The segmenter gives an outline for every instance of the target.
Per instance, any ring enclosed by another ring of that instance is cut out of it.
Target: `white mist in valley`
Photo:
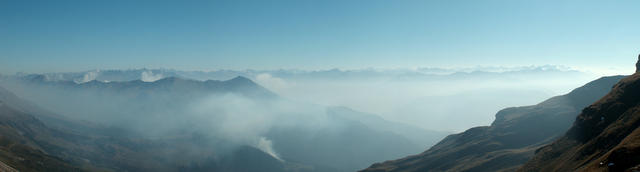
[[[392,158],[399,158],[424,149],[432,145],[449,133],[430,131],[398,123],[389,122],[373,114],[359,112],[345,107],[330,107],[313,103],[284,98],[277,95],[246,78],[240,77],[224,81],[200,81],[171,77],[149,82],[145,82],[141,80],[104,82],[99,80],[80,84],[67,81],[51,81],[40,75],[20,77],[2,82],[2,86],[23,97],[69,119],[84,121],[109,128],[122,129],[116,135],[130,137],[148,139],[166,143],[180,145],[180,151],[167,151],[166,156],[171,157],[178,153],[182,159],[191,159],[197,162],[208,159],[212,152],[219,162],[226,162],[225,157],[248,155],[261,157],[250,152],[237,152],[233,150],[245,150],[242,146],[250,146],[281,162],[311,164],[318,167],[329,166],[345,171],[360,169],[374,162]],[[275,78],[263,74],[262,78]],[[153,75],[165,75],[154,71]]]
[[[200,71],[155,70],[151,69],[129,70],[98,70],[76,73],[60,73],[44,74],[48,78],[54,80],[77,80],[81,83],[89,80],[108,81],[129,81],[137,79],[146,82],[153,82],[165,77],[177,77],[201,80],[225,80],[238,76],[246,76],[282,97],[295,102],[325,106],[343,106],[378,115],[388,120],[404,123],[431,130],[458,132],[474,126],[490,125],[496,112],[506,107],[532,105],[550,97],[567,93],[572,89],[601,76],[600,75],[559,66],[506,67],[486,67],[455,69],[437,68],[397,69],[385,70],[379,69],[341,70],[337,69],[312,71],[308,70],[246,70],[242,71],[224,70],[206,72]]]
[[[459,132],[471,127],[489,125],[494,119],[495,113],[504,108],[518,106],[532,105],[550,97],[567,93],[572,89],[595,79],[600,76],[573,70],[547,69],[534,70],[496,71],[491,72],[477,71],[429,75],[406,72],[406,73],[375,71],[370,74],[352,74],[358,71],[339,70],[333,71],[335,75],[320,72],[298,76],[287,73],[271,72],[257,74],[253,78],[260,84],[286,98],[303,102],[310,102],[330,106],[346,106],[361,111],[377,114],[389,120],[400,122],[432,130]]]
[[[278,154],[275,151],[272,145],[272,141],[264,137],[260,137],[258,140],[257,145],[256,143],[255,147],[270,155],[280,161],[283,162],[284,160],[280,158]]]
[[[437,70],[437,74],[403,70],[382,71],[376,70],[344,70],[310,71],[283,70],[273,71],[229,71],[197,72],[143,69],[137,70],[97,70],[85,72],[36,75],[25,75],[6,77],[0,84],[20,96],[67,118],[116,129],[116,136],[147,139],[164,144],[177,146],[174,151],[158,152],[164,156],[178,158],[187,162],[201,162],[212,159],[220,163],[230,163],[229,158],[260,157],[282,163],[290,164],[300,163],[317,167],[331,167],[323,171],[351,171],[364,168],[372,163],[406,156],[427,149],[449,134],[474,126],[489,125],[498,110],[512,106],[530,105],[555,95],[564,93],[588,81],[594,76],[571,70],[546,70],[535,68],[527,70],[441,73],[447,71]]]

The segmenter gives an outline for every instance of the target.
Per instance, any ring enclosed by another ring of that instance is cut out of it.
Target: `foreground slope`
[[[78,171],[80,170],[59,158],[50,155],[42,151],[42,150],[35,140],[28,138],[42,134],[39,132],[46,132],[45,126],[34,117],[9,107],[0,99],[0,171],[9,171],[17,169],[21,171]]]
[[[553,143],[538,150],[535,156],[519,171],[631,171],[640,170],[640,129],[637,128],[640,126],[640,73],[636,72],[635,74],[622,80],[614,87],[610,93],[598,101],[584,109],[581,114],[577,117],[573,125],[565,135]],[[640,71],[640,56],[639,61],[636,65]]]
[[[582,108],[606,94],[614,84],[620,80],[622,76],[600,78],[572,91],[566,95],[554,97],[536,105],[503,109],[496,114],[496,119],[491,126],[476,127],[459,134],[450,135],[428,150],[420,154],[396,160],[375,164],[363,171],[369,172],[380,171],[514,171],[532,157],[536,149],[552,141],[563,134],[571,125],[572,121]]]
[[[56,129],[48,126],[40,120],[40,117],[51,117],[51,114],[33,114],[39,112],[45,113],[34,105],[28,104],[28,102],[20,99],[10,92],[0,86],[0,122],[0,155],[0,159],[9,166],[21,171],[72,171],[120,169],[121,170],[139,170],[144,169],[145,164],[135,160],[138,156],[131,156],[133,151],[122,144],[131,144],[132,142],[123,139],[108,137],[97,135],[89,135],[81,134],[75,131],[60,128]],[[64,123],[69,125],[73,128],[80,127],[73,122],[67,121]],[[121,168],[126,166],[134,167],[136,163],[139,163],[136,168]],[[130,158],[115,158],[122,155],[132,157]],[[54,120],[61,122],[65,119]],[[112,168],[101,168],[108,166]],[[29,110],[25,110],[28,106]]]

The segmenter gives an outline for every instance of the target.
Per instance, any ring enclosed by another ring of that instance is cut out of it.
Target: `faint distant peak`
[[[32,74],[24,76],[23,75],[22,79],[27,80],[33,82],[42,82],[47,81],[49,80],[46,75],[40,74]]]
[[[258,85],[255,83],[250,79],[246,77],[242,76],[238,76],[236,77],[235,77],[229,80],[225,81],[226,82],[230,83],[243,84],[243,85],[246,84]]]

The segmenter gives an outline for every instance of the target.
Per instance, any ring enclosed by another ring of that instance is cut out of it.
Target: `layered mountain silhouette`
[[[9,79],[0,83],[8,89],[24,98],[49,110],[72,118],[119,128],[137,129],[141,126],[148,125],[166,125],[160,121],[170,121],[171,123],[190,122],[182,116],[176,115],[184,112],[187,106],[197,100],[231,94],[254,100],[267,101],[277,99],[277,95],[248,79],[244,77],[237,77],[224,81],[211,80],[201,81],[172,77],[165,78],[151,82],[146,82],[139,80],[120,82],[109,82],[93,81],[82,83],[78,83],[71,81],[52,81],[45,79],[45,75],[29,75],[21,77]]]
[[[0,84],[8,89],[0,88],[0,170],[46,171],[241,171],[294,172],[351,171],[364,168],[373,162],[399,158],[425,149],[447,133],[435,132],[387,121],[375,115],[360,112],[344,107],[324,107],[316,105],[291,103],[245,77],[238,77],[224,81],[200,81],[171,76],[149,80],[115,81],[110,82],[94,80],[79,83],[75,80],[53,79],[45,75],[27,75],[16,77],[3,77]],[[616,170],[637,168],[636,131],[636,97],[636,74],[621,81],[608,96],[591,106],[587,106],[608,93],[624,76],[603,77],[574,90],[568,94],[551,98],[536,105],[503,109],[496,114],[496,119],[490,126],[476,127],[459,134],[450,135],[423,153],[396,160],[375,164],[362,171],[515,171],[523,166],[522,171],[594,169]],[[268,125],[256,133],[224,133],[220,131],[237,125],[251,128],[271,121],[277,121],[277,125]],[[586,107],[566,136],[562,137],[580,112]],[[265,142],[251,143],[252,137],[259,137]],[[251,123],[253,117],[265,120]],[[272,120],[262,117],[275,115]],[[559,138],[553,145],[544,146]],[[281,112],[282,108],[294,110]]]
[[[34,75],[36,74],[15,78],[25,84],[45,86],[68,89],[74,89],[71,91],[78,91],[79,89],[88,90],[111,91],[115,91],[123,93],[150,94],[171,92],[175,94],[195,94],[203,92],[218,93],[233,93],[242,94],[254,98],[263,97],[277,97],[274,93],[255,83],[246,77],[238,76],[232,79],[224,81],[214,80],[199,81],[195,80],[176,77],[167,77],[151,82],[146,82],[141,80],[105,82],[94,80],[82,83],[77,83],[73,81],[64,80],[58,81],[53,81],[47,80],[45,75]]]
[[[398,158],[423,149],[446,135],[442,132],[434,132],[387,121],[372,114],[361,113],[344,107],[325,107],[314,105],[305,105],[277,120],[284,124],[272,126],[262,136],[269,140],[279,157],[275,157],[260,146],[233,140],[233,136],[221,135],[216,130],[225,129],[216,126],[235,121],[204,123],[199,121],[225,119],[233,116],[215,117],[216,113],[224,113],[238,107],[226,107],[235,103],[259,104],[247,108],[276,107],[287,101],[242,76],[226,81],[200,81],[171,77],[149,82],[138,80],[122,82],[106,82],[94,81],[79,83],[71,81],[47,80],[41,74],[4,79],[1,84],[9,87],[18,94],[5,90],[0,95],[5,105],[24,116],[30,116],[42,126],[36,131],[39,135],[32,137],[23,136],[12,138],[12,142],[23,143],[19,140],[32,140],[33,144],[25,144],[26,147],[58,160],[73,170],[140,171],[282,171],[352,171],[363,168],[373,162],[394,158]],[[225,100],[201,105],[216,106],[211,113],[200,114],[189,111],[194,101],[209,101],[210,98]],[[21,165],[13,161],[0,159],[9,166],[23,171],[32,169],[27,165]],[[235,109],[241,113],[253,113],[253,109]],[[244,120],[252,119],[236,118],[241,125]],[[318,122],[325,123],[317,126],[307,126]],[[23,157],[19,155],[6,154],[11,157]],[[321,109],[317,113],[308,109]],[[258,111],[274,111],[266,108]],[[246,114],[231,113],[242,116]],[[312,121],[317,118],[323,121]]]
[[[109,81],[114,81],[119,82],[137,80],[150,81],[154,81],[161,78],[172,77],[186,78],[200,80],[224,80],[238,76],[245,76],[251,78],[261,74],[270,74],[274,76],[290,79],[344,79],[391,78],[403,79],[452,78],[487,77],[501,77],[530,76],[542,73],[546,75],[560,75],[577,76],[584,75],[580,72],[562,66],[544,65],[542,66],[502,67],[481,67],[462,69],[434,68],[400,69],[377,69],[373,68],[363,69],[337,69],[337,68],[325,70],[300,70],[296,69],[292,70],[281,69],[275,70],[228,70],[206,71],[187,71],[167,69],[148,69],[144,68],[140,69],[118,70],[93,70],[81,72],[45,73],[41,75],[48,81],[71,81],[79,83],[89,82],[95,80],[104,82]]]
[[[225,155],[210,154],[201,160],[181,164],[176,158],[193,158],[180,151],[188,149],[202,139],[195,135],[191,135],[180,138],[157,140],[135,139],[100,134],[112,129],[95,126],[86,126],[43,110],[35,105],[19,98],[0,86],[0,161],[4,164],[0,168],[7,171],[14,169],[22,171],[174,171],[229,171],[256,171],[249,168],[260,169],[273,172],[286,171],[284,164],[271,156],[255,148],[246,146],[240,147]],[[47,123],[63,127],[51,127],[42,122],[39,117],[52,119],[52,116],[59,116]],[[38,113],[33,115],[27,112]],[[171,149],[177,151],[172,153]]]
[[[561,136],[571,125],[580,110],[607,93],[615,83],[624,77],[622,76],[600,78],[574,90],[568,94],[551,98],[536,105],[503,109],[496,114],[496,119],[490,126],[476,127],[459,134],[450,135],[423,153],[396,160],[377,163],[362,171],[366,172],[389,171],[514,171],[531,158],[535,150]]]
[[[519,171],[640,171],[640,128],[640,85],[640,55],[639,57],[636,73],[622,80],[605,96],[582,111],[566,134],[551,144],[543,147],[536,151],[536,155]]]

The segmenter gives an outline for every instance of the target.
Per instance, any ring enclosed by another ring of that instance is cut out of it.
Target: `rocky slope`
[[[0,165],[0,171],[9,171],[17,169],[21,171],[77,171],[81,170],[58,158],[50,155],[42,151],[41,146],[34,140],[29,137],[37,137],[42,131],[47,132],[45,126],[34,117],[9,107],[0,99],[0,161],[3,161]]]
[[[192,149],[201,145],[211,144],[209,139],[198,134],[153,140],[137,139],[110,135],[118,131],[98,126],[85,125],[78,121],[71,121],[60,116],[43,110],[37,106],[19,98],[10,92],[0,87],[0,163],[0,171],[9,171],[13,169],[21,171],[230,171],[256,171],[245,167],[258,168],[272,172],[289,171],[284,167],[296,167],[298,164],[285,164],[265,153],[253,147],[230,148],[231,152],[222,155],[207,149],[197,150],[198,154],[194,154]],[[47,123],[41,122],[41,118],[49,119]],[[53,128],[47,124],[53,124]],[[247,159],[242,157],[252,157]]]
[[[573,125],[565,135],[556,141],[549,145],[545,146],[538,150],[536,154],[520,171],[635,171],[640,170],[640,128],[640,85],[640,55],[639,61],[636,65],[637,69],[635,74],[623,79],[615,85],[611,92],[601,99],[583,110],[581,114],[577,117]]]
[[[535,150],[559,137],[568,129],[580,110],[607,93],[616,82],[623,78],[622,76],[600,78],[574,90],[566,95],[554,97],[536,105],[532,106],[509,108],[502,110],[496,114],[496,119],[491,126],[476,127],[459,134],[450,135],[428,150],[420,154],[396,160],[374,164],[363,172],[386,171],[514,171],[532,157]]]

